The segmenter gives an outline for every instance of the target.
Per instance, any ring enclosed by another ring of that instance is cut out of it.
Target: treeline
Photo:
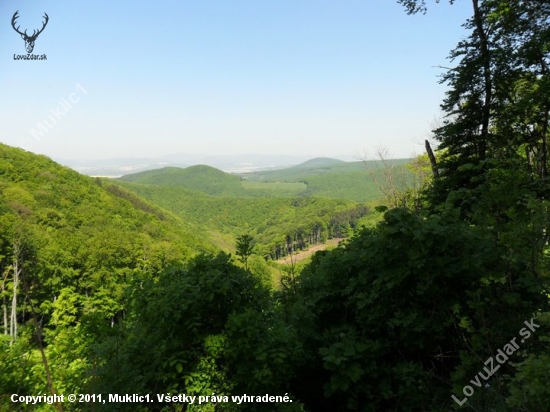
[[[263,256],[270,259],[277,260],[282,258],[297,251],[304,250],[311,246],[316,244],[325,243],[328,239],[339,238],[345,238],[352,235],[363,217],[367,216],[370,212],[368,208],[364,205],[357,205],[357,206],[333,213],[328,219],[308,219],[308,215],[304,216],[303,221],[296,226],[290,229],[282,236],[282,240],[272,242],[260,249]]]

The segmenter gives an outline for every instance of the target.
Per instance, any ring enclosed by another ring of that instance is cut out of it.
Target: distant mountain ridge
[[[294,166],[279,169],[230,174],[210,166],[200,165],[183,168],[168,167],[126,175],[118,179],[122,181],[159,186],[178,187],[195,190],[213,196],[241,198],[262,197],[311,197],[352,200],[360,202],[374,200],[380,196],[379,189],[373,181],[373,175],[367,169],[379,174],[387,167],[400,167],[409,161],[409,159],[395,159],[386,161],[386,165],[380,161],[363,161],[347,162],[332,158],[313,158]]]
[[[125,181],[146,184],[181,187],[191,189],[198,190],[204,193],[216,196],[228,196],[245,195],[246,190],[242,186],[240,177],[226,173],[213,167],[205,165],[198,165],[185,168],[168,167],[136,173],[120,177],[119,179]]]
[[[92,160],[53,159],[59,163],[68,166],[81,173],[91,176],[120,177],[128,174],[168,167],[176,167],[183,168],[194,165],[207,165],[231,173],[243,173],[264,170],[272,170],[291,167],[317,158],[313,156],[269,155],[244,154],[240,155],[205,155],[174,154],[153,158],[119,158]],[[351,156],[337,156],[342,159],[352,160]]]

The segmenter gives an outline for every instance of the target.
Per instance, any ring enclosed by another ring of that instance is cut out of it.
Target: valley
[[[301,1],[115,2],[6,2],[2,4],[0,171],[0,412],[431,412],[550,412],[550,70],[550,1],[488,0],[433,2],[422,0],[327,2]]]

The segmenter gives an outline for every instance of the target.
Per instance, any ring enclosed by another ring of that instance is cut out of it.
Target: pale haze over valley
[[[460,25],[469,14],[468,4],[444,5],[431,8],[426,15],[407,16],[402,7],[392,1],[373,2],[285,1],[257,3],[252,1],[162,2],[125,1],[111,2],[18,2],[11,0],[0,3],[0,53],[0,103],[0,141],[73,165],[79,161],[120,158],[154,159],[173,154],[219,156],[251,154],[295,156],[294,164],[312,157],[325,156],[348,160],[372,155],[377,145],[387,147],[394,158],[407,157],[422,151],[422,143],[438,115],[446,87],[437,83],[449,51],[463,35]],[[9,23],[17,10],[20,29],[40,29],[45,12],[49,17],[48,25],[37,39],[33,53],[47,56],[47,60],[15,60],[15,55],[25,54],[25,44]],[[265,168],[273,163],[266,159]]]

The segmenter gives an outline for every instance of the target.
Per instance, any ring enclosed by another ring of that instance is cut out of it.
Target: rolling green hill
[[[283,169],[262,171],[252,172],[239,175],[247,180],[254,181],[274,182],[275,181],[285,181],[289,182],[298,181],[310,176],[315,176],[325,174],[336,174],[366,171],[367,168],[374,169],[379,169],[385,167],[381,161],[367,161],[345,162],[340,160],[328,158],[315,158],[298,165]],[[388,165],[393,166],[398,166],[408,163],[411,159],[392,159],[387,161]]]
[[[386,166],[380,161],[372,161],[344,162],[336,159],[324,158],[317,158],[286,169],[253,172],[240,175],[249,187],[260,188],[261,184],[272,185],[276,183],[280,185],[287,185],[300,183],[304,185],[299,193],[300,196],[311,197],[319,197],[335,199],[345,199],[360,202],[369,202],[378,200],[382,197],[378,186],[384,179],[383,175],[387,172],[387,167],[393,167],[395,174],[408,173],[402,166],[408,163],[411,159],[394,159],[386,161]]]
[[[114,326],[127,314],[129,295],[135,290],[128,287],[138,277],[150,280],[156,272],[180,266],[201,252],[213,252],[217,250],[198,227],[110,182],[81,175],[44,157],[0,144],[0,312],[7,316],[0,316],[0,393],[30,393],[47,391],[43,365],[49,365],[51,380],[72,391],[86,383],[93,367],[87,361],[91,348],[105,343]],[[0,395],[0,410],[13,410],[13,404]]]
[[[0,251],[0,263],[5,267],[9,263],[1,258],[13,252],[15,239],[33,250],[33,272],[42,287],[40,293],[55,295],[60,288],[68,287],[92,291],[114,282],[118,276],[127,276],[138,264],[159,265],[171,262],[182,262],[200,250],[214,250],[201,236],[199,228],[151,204],[132,193],[108,182],[84,176],[70,169],[59,165],[49,159],[0,144]]]
[[[125,176],[112,182],[179,216],[182,220],[193,224],[207,232],[208,240],[222,249],[233,252],[236,237],[244,233],[250,233],[256,239],[258,252],[267,257],[278,258],[290,249],[300,249],[333,237],[345,236],[368,212],[363,202],[380,199],[380,191],[371,174],[367,171],[363,162],[346,162],[329,158],[317,158],[286,169],[245,174],[240,177],[206,166],[195,166],[184,169],[167,168],[143,172]],[[383,171],[382,162],[371,162],[375,175]],[[395,160],[390,163],[399,168],[407,160]]]
[[[226,173],[218,169],[204,165],[197,165],[188,167],[184,169],[173,167],[151,170],[123,176],[120,180],[137,183],[179,187],[197,190],[211,195],[224,196],[247,196],[246,191],[241,184],[241,179],[237,176]]]
[[[381,180],[386,168],[381,161],[349,162],[328,158],[317,158],[289,168],[232,175],[208,166],[194,166],[183,169],[170,167],[137,173],[124,176],[118,179],[128,182],[185,188],[216,196],[239,198],[266,198],[313,197],[350,200],[356,202],[369,202],[379,200],[381,195],[376,179]],[[397,159],[387,161],[387,165],[394,168],[399,173],[403,172],[401,166],[407,163],[410,159]]]

